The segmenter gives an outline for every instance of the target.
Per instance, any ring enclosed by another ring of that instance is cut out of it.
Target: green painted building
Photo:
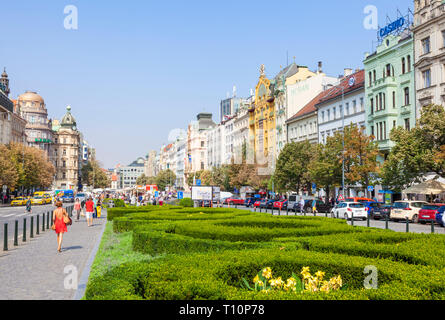
[[[407,30],[400,36],[388,35],[381,43],[373,54],[367,54],[364,61],[365,72],[366,122],[367,134],[374,136],[379,145],[379,148],[386,158],[394,144],[390,139],[390,132],[395,127],[401,126],[405,128],[410,129],[414,127],[416,122],[415,105],[414,60],[414,46],[412,34]]]

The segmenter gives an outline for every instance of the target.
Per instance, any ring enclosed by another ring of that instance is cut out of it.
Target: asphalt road
[[[419,224],[413,223],[409,223],[409,232],[416,233],[423,233],[428,234],[432,232],[432,228],[430,224],[426,225]],[[398,222],[388,221],[388,229],[398,232],[406,232],[406,221]],[[386,222],[381,220],[374,220],[370,219],[370,227],[377,228],[386,229]],[[348,224],[351,225],[358,226],[367,227],[367,221],[357,220],[352,221],[354,222],[348,221]],[[434,233],[439,234],[445,234],[445,229],[437,224],[434,224]],[[252,208],[247,208],[244,206],[237,206],[238,210],[239,209],[249,210],[253,212],[256,211]],[[273,212],[273,214],[277,216],[279,215],[279,211],[275,209]],[[318,213],[317,216],[326,217],[326,213]],[[281,216],[286,216],[287,212],[285,210],[281,212]],[[289,211],[289,216],[294,216],[297,215],[293,212]],[[272,214],[273,211],[269,209],[266,213]],[[328,218],[332,218],[330,214],[327,214]],[[265,209],[261,209],[261,212],[266,212]],[[298,217],[302,215],[301,213],[297,213]],[[312,214],[307,214],[307,216],[315,216]],[[256,212],[260,212],[258,208]],[[223,207],[227,207],[226,205]]]
[[[8,227],[8,243],[9,247],[13,244],[15,224],[15,221],[18,221],[18,240],[20,244],[22,242],[23,234],[23,228],[25,217],[26,219],[26,237],[28,241],[30,237],[30,233],[31,217],[34,217],[34,224],[33,231],[36,235],[37,221],[37,216],[39,216],[39,232],[42,232],[42,219],[44,213],[45,219],[45,231],[47,226],[47,214],[49,211],[50,221],[49,223],[51,227],[52,212],[56,208],[52,204],[41,206],[36,205],[32,206],[32,213],[27,213],[24,206],[16,207],[0,207],[0,250],[3,250],[4,238],[4,228],[6,223]],[[66,203],[64,206],[65,207],[73,205]]]

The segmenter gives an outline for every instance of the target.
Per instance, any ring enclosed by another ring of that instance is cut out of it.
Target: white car
[[[338,217],[344,219],[351,220],[352,218],[356,219],[356,218],[364,220],[367,220],[368,213],[364,204],[363,203],[355,202],[341,202],[343,203],[339,203],[333,210],[333,213],[334,217]]]

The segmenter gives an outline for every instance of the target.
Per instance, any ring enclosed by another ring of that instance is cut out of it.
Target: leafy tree
[[[356,125],[345,127],[345,166],[347,170],[345,173],[345,178],[349,184],[361,184],[366,189],[370,185],[374,183],[373,178],[378,172],[379,168],[378,167],[377,157],[379,154],[377,143],[373,141],[375,137],[368,136]]]
[[[422,182],[422,176],[429,172],[434,172],[443,176],[445,173],[445,111],[442,106],[432,105],[422,107],[421,117],[415,127],[410,131],[400,127],[392,130],[390,138],[395,144],[388,158],[385,162],[382,169],[382,183],[386,186],[396,191],[401,191],[413,183],[417,183]]]
[[[331,189],[342,185],[342,163],[341,159],[342,155],[342,142],[335,136],[327,138],[326,144],[319,144],[314,147],[314,155],[308,166],[308,170],[311,181],[317,184],[318,187],[325,189],[327,196],[325,201],[328,201]]]
[[[4,145],[0,145],[0,186],[6,185],[10,188],[15,188],[18,182],[19,178],[18,173],[14,164],[11,160],[11,154],[9,149]]]
[[[94,188],[107,188],[111,186],[111,182],[106,173],[102,170],[99,162],[95,160],[90,160],[87,164],[82,167],[81,172],[82,178],[82,182],[84,185],[88,185]]]
[[[156,184],[156,177],[148,177],[144,174],[142,174],[142,175],[138,177],[136,181],[136,185],[151,185]]]
[[[304,185],[308,183],[308,165],[313,155],[313,145],[307,141],[302,142],[295,142],[286,144],[286,145],[281,152],[278,159],[274,175],[275,187],[281,192],[292,190],[299,191],[302,187]]]
[[[172,186],[174,185],[176,180],[176,176],[174,172],[172,170],[168,169],[168,170],[161,171],[156,178],[156,183],[160,191],[161,190],[166,190],[164,189],[168,186]]]

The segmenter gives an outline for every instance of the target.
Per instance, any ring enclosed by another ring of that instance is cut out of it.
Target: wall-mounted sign
[[[383,38],[392,32],[400,30],[405,24],[405,19],[406,18],[402,17],[397,20],[380,29],[379,32],[380,39],[381,38]]]

